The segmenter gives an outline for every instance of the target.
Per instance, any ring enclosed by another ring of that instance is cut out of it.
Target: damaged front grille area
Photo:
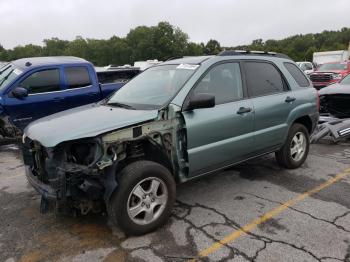
[[[324,95],[320,96],[320,113],[323,114],[329,114],[335,117],[340,118],[350,118],[350,94],[334,94],[330,95]]]
[[[103,171],[99,170],[96,164],[103,155],[103,149],[99,143],[98,139],[94,139],[68,142],[60,145],[54,148],[45,148],[38,143],[26,137],[22,146],[23,157],[25,164],[30,171],[28,179],[33,186],[43,197],[42,199],[41,212],[46,213],[50,211],[54,211],[61,214],[70,214],[75,213],[78,209],[83,215],[92,210],[101,210],[104,191],[103,180],[105,179]]]

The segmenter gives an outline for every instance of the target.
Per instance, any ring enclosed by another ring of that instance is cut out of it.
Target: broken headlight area
[[[104,152],[99,139],[90,139],[67,142],[59,145],[54,148],[45,148],[36,142],[26,138],[23,148],[23,156],[26,165],[30,167],[31,176],[30,183],[43,195],[41,210],[44,213],[54,210],[58,213],[68,214],[75,213],[78,209],[83,215],[91,211],[99,212],[104,209],[104,203],[103,198],[105,189],[104,182],[107,176],[99,169],[97,164],[103,156]]]

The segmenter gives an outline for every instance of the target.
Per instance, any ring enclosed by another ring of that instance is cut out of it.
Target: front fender
[[[107,206],[108,207],[110,199],[112,195],[117,188],[118,184],[116,179],[116,175],[118,164],[118,162],[117,162],[112,165],[108,167],[106,167],[104,172],[104,177],[102,181],[105,189],[104,196],[104,200]]]

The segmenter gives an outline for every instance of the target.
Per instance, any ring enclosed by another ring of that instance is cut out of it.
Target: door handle
[[[248,113],[252,111],[252,108],[246,107],[240,107],[238,111],[237,110],[237,114],[243,114]]]
[[[290,103],[295,101],[297,99],[294,97],[287,96],[287,99],[286,97],[285,102]]]

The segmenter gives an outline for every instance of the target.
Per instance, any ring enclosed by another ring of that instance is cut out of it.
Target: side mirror
[[[21,99],[28,96],[28,90],[22,87],[17,87],[12,91],[12,95],[16,98]]]
[[[190,110],[204,108],[211,108],[215,106],[215,96],[210,94],[204,93],[198,93],[200,94],[192,95],[188,103],[187,110]]]

